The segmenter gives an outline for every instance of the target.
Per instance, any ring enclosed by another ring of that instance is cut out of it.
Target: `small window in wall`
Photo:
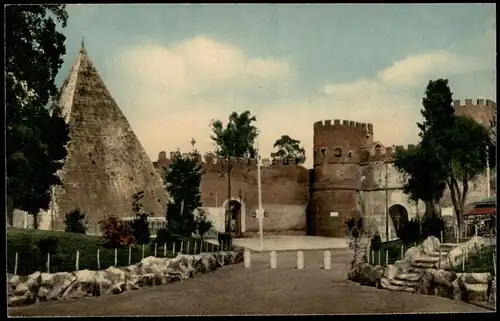
[[[381,146],[377,144],[375,147],[375,151],[376,153],[380,153],[381,151]]]
[[[342,150],[339,148],[335,148],[334,151],[334,157],[341,157],[342,155]]]

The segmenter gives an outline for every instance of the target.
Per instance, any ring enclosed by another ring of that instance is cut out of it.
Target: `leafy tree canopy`
[[[415,149],[397,152],[395,166],[404,173],[405,183],[404,187],[405,191],[413,200],[418,199],[437,202],[441,197],[446,186],[449,190],[458,222],[461,222],[467,196],[469,182],[485,172],[487,165],[487,157],[489,157],[489,166],[494,167],[496,163],[495,153],[487,153],[487,148],[494,151],[494,146],[489,129],[476,122],[471,118],[454,115],[452,93],[445,78],[429,82],[422,103],[424,107],[421,111],[424,121],[417,124],[420,130],[421,142]]]
[[[300,141],[292,138],[287,135],[283,135],[275,142],[273,147],[277,149],[277,151],[270,154],[273,159],[285,159],[292,158],[297,160],[297,164],[303,164],[306,159],[305,154],[305,150],[300,145]]]
[[[11,221],[12,210],[16,208],[26,211],[34,215],[36,228],[37,224],[36,215],[40,209],[48,209],[50,201],[50,186],[61,183],[56,173],[62,166],[62,161],[66,156],[66,145],[69,133],[68,127],[62,118],[58,107],[52,103],[52,114],[47,107],[49,103],[57,100],[57,88],[54,81],[58,71],[63,62],[65,36],[56,30],[58,22],[65,28],[68,16],[64,5],[9,5],[5,9],[6,27],[6,145],[7,175],[7,191],[10,207],[8,214]]]
[[[229,117],[229,121],[225,128],[221,120],[213,120],[211,124],[213,133],[210,137],[214,142],[216,146],[216,154],[220,156],[231,157],[249,157],[254,158],[256,155],[256,151],[253,146],[259,132],[254,124],[256,117],[251,115],[250,111],[246,111],[240,114],[233,112]]]

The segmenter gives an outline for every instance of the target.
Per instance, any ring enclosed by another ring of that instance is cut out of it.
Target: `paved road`
[[[192,280],[127,292],[120,295],[45,303],[24,307],[9,309],[9,316],[62,316],[163,315],[230,315],[253,314],[329,314],[352,313],[350,314],[449,312],[487,312],[487,310],[473,305],[437,297],[386,291],[360,285],[346,280],[347,263],[352,256],[349,250],[333,250],[332,255],[332,271],[322,270],[323,251],[305,251],[305,270],[295,270],[295,252],[279,252],[277,270],[268,269],[268,254],[252,253],[252,267],[246,270],[241,264],[223,267],[215,272],[197,276]]]

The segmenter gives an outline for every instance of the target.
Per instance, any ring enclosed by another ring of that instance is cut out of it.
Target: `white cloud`
[[[116,58],[113,74],[120,78],[109,83],[111,90],[152,160],[156,160],[159,151],[189,150],[192,137],[197,141],[196,147],[203,152],[212,151],[210,120],[219,119],[225,122],[232,111],[250,110],[257,118],[260,131],[260,146],[263,157],[271,155],[273,142],[282,135],[287,134],[301,141],[307,152],[307,166],[312,165],[313,123],[319,120],[340,119],[370,123],[374,124],[375,138],[386,145],[415,143],[418,139],[416,123],[420,116],[420,99],[428,79],[435,77],[446,77],[450,74],[461,74],[486,67],[470,56],[465,59],[459,55],[441,51],[410,56],[378,72],[373,78],[359,79],[349,83],[326,84],[319,92],[298,100],[292,99],[295,71],[287,60],[274,58],[250,57],[239,48],[204,37],[198,37],[167,47],[151,44],[129,49]]]

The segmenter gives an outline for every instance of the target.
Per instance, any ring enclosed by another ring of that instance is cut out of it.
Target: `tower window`
[[[339,148],[335,148],[334,151],[334,156],[337,157],[341,157],[342,155],[342,150]]]
[[[375,153],[381,153],[381,146],[377,144],[375,147]]]
[[[326,149],[324,148],[322,148],[321,151],[323,158],[327,157],[326,156]]]

